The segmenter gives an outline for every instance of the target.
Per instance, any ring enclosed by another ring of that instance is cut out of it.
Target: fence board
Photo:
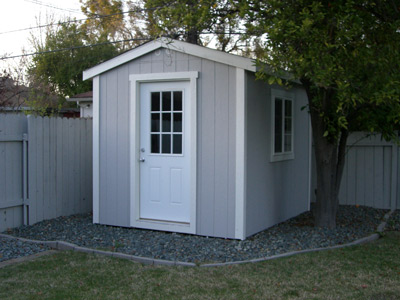
[[[29,208],[28,223],[33,224],[45,219],[92,211],[92,119],[71,119],[10,115],[0,115],[0,232],[8,228],[20,226],[23,224],[23,191],[22,170],[23,166],[22,159],[22,135],[28,133],[28,192]]]
[[[22,223],[22,201],[23,197],[22,190],[22,136],[26,130],[26,116],[18,114],[0,114],[0,231],[9,228],[21,225]]]
[[[37,222],[38,218],[37,217],[37,194],[36,190],[37,184],[37,179],[36,175],[37,169],[37,143],[28,143],[28,175],[29,180],[28,181],[28,191],[29,207],[28,209],[29,213],[28,222],[33,224]],[[28,139],[32,141],[32,140],[36,140],[36,131],[32,128],[34,120],[33,121],[34,116],[28,116],[28,130],[29,134]]]
[[[349,137],[345,166],[339,194],[339,200],[340,204],[355,205],[353,204],[364,205],[379,208],[390,209],[391,205],[400,207],[399,199],[400,191],[400,178],[398,178],[400,170],[399,163],[395,156],[397,150],[397,158],[400,158],[400,152],[395,144],[383,140],[378,136],[374,136],[362,139],[362,133],[357,133]],[[316,176],[315,155],[313,152],[313,163],[311,187],[311,191],[316,190]],[[311,199],[315,202],[315,196]]]
[[[49,196],[49,207],[50,209],[49,214],[49,218],[55,218],[57,215],[57,201],[56,194],[57,182],[56,163],[57,147],[56,149],[57,144],[56,135],[57,130],[56,126],[57,118],[50,118],[49,123],[50,121],[49,134],[49,175],[50,173],[49,182],[49,189],[50,187]]]
[[[55,160],[56,168],[56,179],[57,177],[56,184],[56,217],[63,215],[63,201],[64,197],[63,192],[63,169],[62,159],[64,154],[63,141],[63,134],[62,119],[57,117],[55,126],[56,128],[56,162]]]

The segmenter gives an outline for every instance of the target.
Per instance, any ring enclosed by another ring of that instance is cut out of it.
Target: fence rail
[[[11,114],[0,114],[0,231],[27,223],[32,224],[47,219],[70,214],[89,212],[92,207],[92,121],[88,119],[45,118]]]

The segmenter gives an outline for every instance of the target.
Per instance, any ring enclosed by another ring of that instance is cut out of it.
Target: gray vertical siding
[[[309,137],[309,124],[307,112],[300,109],[307,101],[305,92],[299,88],[291,89],[295,96],[294,103],[294,159],[277,162],[270,162],[271,148],[271,86],[261,81],[256,81],[254,75],[247,72],[247,92],[246,101],[247,113],[246,117],[247,121],[246,133],[247,137],[247,152],[246,215],[246,237],[307,210],[308,210],[308,187],[309,145],[307,141]],[[280,87],[274,86],[278,90]]]
[[[162,49],[155,51],[101,75],[100,80],[100,223],[114,225],[129,226],[130,191],[129,180],[129,80],[129,74],[193,71],[199,71],[197,98],[197,171],[197,234],[211,236],[234,238],[235,208],[235,193],[234,189],[235,177],[235,88],[236,84],[235,68],[175,51]]]
[[[399,172],[399,161],[395,162],[393,155],[399,156],[399,152],[398,148],[395,144],[381,140],[380,136],[374,136],[366,138],[364,133],[353,133],[349,138],[345,165],[339,195],[339,203],[345,205],[363,205],[378,208],[389,209],[392,207],[399,207]],[[316,176],[315,157],[313,153],[312,184],[312,191],[316,190]],[[396,176],[397,182],[397,186],[392,189],[392,176]],[[313,193],[312,201],[315,201],[315,194]],[[392,191],[397,194],[392,196]],[[394,203],[391,202],[393,198]]]

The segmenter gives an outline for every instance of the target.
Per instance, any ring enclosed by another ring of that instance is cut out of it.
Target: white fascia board
[[[155,41],[149,42],[143,45],[133,49],[107,61],[100,64],[87,70],[83,71],[83,80],[90,79],[98,75],[107,71],[123,64],[136,58],[144,55],[148,53],[161,47],[160,41],[156,40]]]
[[[161,39],[160,43],[162,43],[169,49],[184,53],[217,62],[229,65],[249,71],[256,72],[256,68],[255,61],[251,59],[244,57],[236,55],[231,54],[217,50],[197,45],[179,41],[175,40],[171,42],[166,39]]]
[[[83,80],[90,79],[98,75],[123,64],[153,51],[159,48],[164,48],[195,56],[221,63],[244,69],[249,71],[256,72],[255,62],[251,59],[208,48],[180,41],[167,39],[168,38],[162,38],[149,42],[96,66],[83,72]]]

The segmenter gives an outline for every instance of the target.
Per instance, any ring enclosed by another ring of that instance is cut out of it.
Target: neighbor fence
[[[92,121],[88,119],[73,119],[26,116],[22,114],[0,114],[0,231],[26,224],[32,224],[47,219],[79,213],[89,212],[92,208]]]
[[[378,135],[367,137],[362,133],[354,133],[349,137],[345,164],[339,196],[339,200],[340,204],[356,205],[362,205],[385,209],[400,209],[400,202],[398,198],[400,194],[400,182],[399,173],[400,169],[399,160],[400,154],[398,144],[391,142],[386,142]],[[315,201],[316,178],[315,157],[313,153],[312,166],[312,200]]]

